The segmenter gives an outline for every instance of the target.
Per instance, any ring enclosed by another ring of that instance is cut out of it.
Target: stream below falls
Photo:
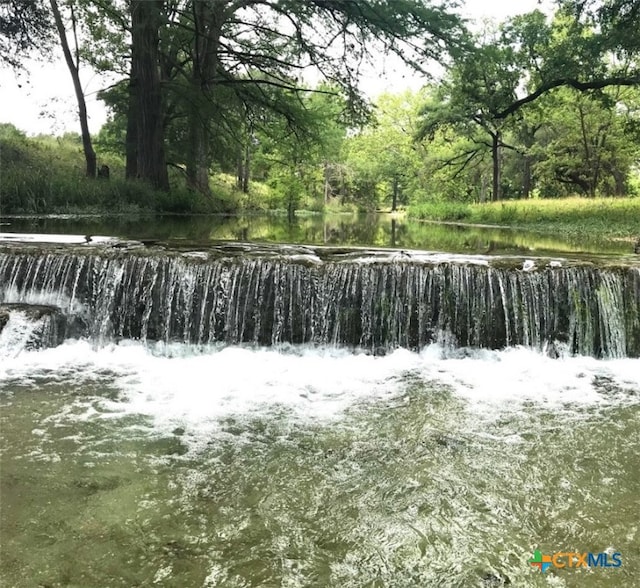
[[[0,247],[0,585],[14,588],[155,586],[180,588],[313,587],[630,587],[640,586],[640,261],[630,256],[622,260],[456,256],[429,252],[331,249],[232,244],[186,251],[119,242],[34,244],[15,240]],[[530,564],[536,552],[590,554],[586,566],[563,554],[543,572]]]

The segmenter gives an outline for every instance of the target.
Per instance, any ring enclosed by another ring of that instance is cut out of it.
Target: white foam
[[[140,344],[128,342],[97,349],[82,341],[72,341],[53,349],[20,355],[0,364],[0,388],[12,380],[24,382],[42,377],[64,383],[70,387],[97,382],[120,391],[119,399],[93,398],[82,417],[76,410],[66,412],[81,418],[114,418],[134,414],[149,416],[160,433],[183,427],[194,437],[205,436],[219,429],[221,418],[260,416],[284,411],[291,422],[303,420],[321,423],[339,418],[349,407],[403,394],[406,390],[407,374],[426,382],[435,382],[449,387],[475,417],[494,418],[530,404],[545,410],[575,410],[586,406],[616,403],[640,402],[640,361],[636,359],[600,360],[583,357],[551,358],[528,349],[515,348],[504,351],[478,351],[449,354],[440,346],[430,346],[420,354],[400,350],[383,357],[352,353],[345,350],[293,347],[285,350],[226,347],[193,353],[193,348],[182,346],[148,348]],[[594,385],[596,377],[611,383],[607,391]]]
[[[27,346],[29,342],[33,341],[35,333],[42,328],[43,319],[34,320],[21,311],[10,312],[8,320],[0,332],[0,365],[6,365],[10,358],[14,358],[23,352]]]
[[[438,369],[438,379],[449,385],[470,402],[479,402],[493,407],[512,404],[534,403],[544,407],[562,406],[568,404],[588,404],[601,403],[607,399],[593,385],[594,376],[611,378],[620,388],[640,390],[640,360],[627,359],[603,361],[588,357],[567,357],[552,359],[541,353],[522,347],[515,347],[502,351],[476,351],[470,355],[458,358],[452,357],[436,362],[443,369]],[[442,355],[441,350],[432,346],[425,353]]]

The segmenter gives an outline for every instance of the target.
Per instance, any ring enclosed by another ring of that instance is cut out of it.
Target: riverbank
[[[519,228],[542,233],[562,234],[566,237],[573,237],[588,234],[599,238],[633,240],[640,237],[640,198],[594,198],[572,197],[559,199],[537,199],[479,204],[433,203],[423,203],[409,207],[406,215],[412,219]]]
[[[58,137],[45,136],[29,138],[10,125],[0,125],[0,206],[3,214],[100,214],[181,213],[224,213],[236,211],[241,204],[241,193],[235,189],[233,178],[222,174],[211,179],[212,196],[208,198],[187,188],[179,168],[170,168],[171,192],[156,191],[143,182],[125,179],[124,161],[120,156],[104,152],[98,155],[98,167],[108,166],[109,178],[86,178],[80,138],[72,134]]]
[[[237,189],[233,175],[218,173],[211,177],[212,196],[207,198],[186,188],[181,170],[171,168],[172,191],[168,193],[155,191],[144,183],[124,180],[124,162],[120,156],[104,152],[99,157],[99,166],[106,165],[110,168],[110,179],[89,179],[84,176],[82,147],[77,136],[29,138],[10,125],[0,125],[0,210],[3,215],[48,215],[55,214],[136,215],[152,213],[207,214],[223,213],[266,212],[285,209],[281,196],[273,192],[265,183],[253,182],[247,195]],[[640,237],[640,197],[618,198],[535,199],[478,204],[439,202],[425,202],[409,206],[405,214],[409,219],[514,228],[536,232],[542,235],[581,239],[586,235],[599,240],[624,240],[631,243]],[[352,202],[345,205],[331,202],[323,213],[356,212],[358,206]],[[316,210],[311,199],[298,203],[313,214],[323,214],[322,210]],[[295,215],[304,216],[305,210],[298,210]]]

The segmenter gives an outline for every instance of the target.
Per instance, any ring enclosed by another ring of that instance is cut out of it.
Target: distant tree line
[[[291,213],[305,193],[319,208],[336,201],[361,207],[396,206],[431,198],[478,201],[572,193],[619,195],[632,193],[638,172],[640,55],[640,2],[628,0],[559,0],[552,19],[538,11],[516,17],[483,32],[472,32],[449,5],[420,0],[370,1],[360,0],[6,0],[0,6],[0,60],[12,67],[21,67],[21,56],[60,45],[73,79],[88,176],[96,176],[96,157],[78,75],[84,65],[119,78],[100,95],[112,110],[110,120],[100,133],[98,144],[120,151],[126,159],[126,178],[143,180],[159,190],[169,190],[169,168],[177,169],[191,189],[210,197],[210,177],[215,170],[235,174],[239,190],[248,191],[252,180],[266,182]],[[435,60],[447,71],[440,81],[431,81],[421,92],[383,96],[372,106],[357,88],[365,60],[394,52],[421,76]],[[313,70],[322,81],[311,89],[303,80]]]

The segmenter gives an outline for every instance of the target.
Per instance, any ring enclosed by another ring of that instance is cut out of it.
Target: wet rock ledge
[[[29,325],[23,325],[21,330],[24,337],[24,345],[26,349],[34,349],[57,346],[63,342],[67,333],[67,318],[58,307],[49,305],[20,303],[0,303],[0,334],[2,334],[9,322],[12,314],[22,314]]]

